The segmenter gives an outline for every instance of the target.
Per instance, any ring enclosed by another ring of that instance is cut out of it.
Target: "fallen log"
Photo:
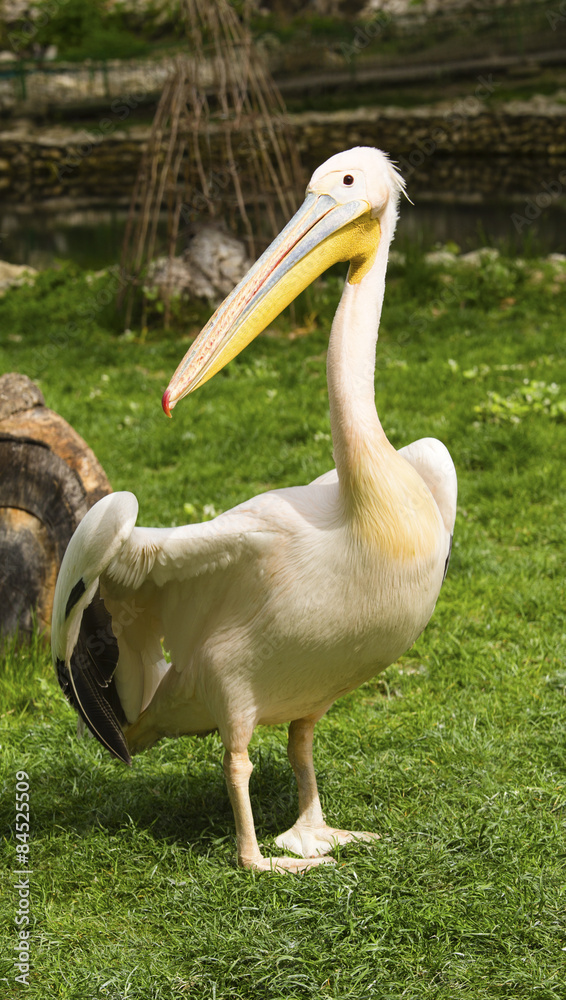
[[[46,407],[42,392],[26,375],[10,373],[0,377],[0,636],[30,637],[36,623],[40,631],[47,631],[50,623],[55,584],[61,560],[74,530],[88,509],[102,496],[111,492],[111,486],[98,460],[86,443],[63,418]]]

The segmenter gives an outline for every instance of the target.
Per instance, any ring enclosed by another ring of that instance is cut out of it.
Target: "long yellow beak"
[[[236,287],[218,308],[196,339],[176,370],[163,397],[162,406],[168,417],[178,401],[211,378],[265,329],[296,296],[331,265],[339,261],[352,261],[350,276],[359,274],[370,256],[373,261],[379,238],[379,222],[371,218],[369,202],[356,199],[341,205],[330,195],[310,192],[296,214]]]

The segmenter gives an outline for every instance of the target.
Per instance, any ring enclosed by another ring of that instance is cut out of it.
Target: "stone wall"
[[[534,101],[504,105],[490,112],[478,98],[475,103],[459,102],[414,110],[366,108],[348,112],[291,114],[285,119],[294,131],[305,169],[305,177],[332,153],[356,145],[376,145],[390,152],[407,180],[409,193],[427,193],[473,199],[512,195],[520,197],[539,192],[563,170],[566,151],[566,104]],[[87,204],[128,201],[148,134],[148,126],[124,126],[119,116],[111,114],[92,127],[77,131],[61,127],[37,128],[20,121],[0,133],[0,199],[13,205],[66,199]],[[236,148],[238,167],[245,187],[249,143],[244,136]],[[221,144],[211,129],[211,146],[218,149],[218,171],[222,171]]]
[[[166,81],[174,69],[174,56],[161,59],[124,61],[111,59],[103,63],[89,63],[71,64],[53,63],[40,68],[16,61],[4,63],[0,60],[0,113],[21,115],[31,114],[36,115],[64,109],[93,107],[110,108],[113,103],[119,104],[133,97],[139,104],[146,100],[157,100]],[[212,72],[205,67],[202,81],[205,85],[210,82]]]
[[[375,145],[388,151],[399,165],[410,192],[474,199],[526,195],[539,191],[542,184],[557,176],[563,168],[566,151],[566,104],[535,99],[527,102],[510,102],[490,111],[479,97],[472,96],[463,100],[417,109],[364,109],[327,115],[305,114],[293,118],[304,163],[311,169],[334,152],[354,145]]]

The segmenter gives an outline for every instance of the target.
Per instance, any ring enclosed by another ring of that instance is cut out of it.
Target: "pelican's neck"
[[[360,479],[373,470],[383,454],[394,450],[387,440],[376,412],[374,382],[376,348],[379,324],[383,301],[388,253],[396,216],[391,212],[389,220],[384,212],[380,242],[372,267],[357,284],[346,283],[332,327],[328,351],[327,370],[331,425],[335,460],[342,493],[348,506],[354,505],[362,484]]]
[[[419,475],[396,451],[387,439],[376,412],[374,382],[376,346],[384,292],[388,252],[396,220],[394,205],[382,216],[380,243],[372,267],[357,284],[346,283],[331,331],[327,364],[331,426],[343,515],[351,526],[355,536],[365,542],[373,541],[399,555],[413,556],[421,542],[415,540],[415,517],[418,524],[417,536],[429,521],[432,530],[436,521],[434,502]]]

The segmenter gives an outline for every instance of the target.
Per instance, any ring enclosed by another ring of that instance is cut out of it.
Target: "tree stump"
[[[21,638],[30,637],[35,623],[40,630],[47,631],[50,625],[55,585],[61,560],[71,537],[84,514],[101,497],[111,492],[111,486],[95,455],[85,442],[62,417],[47,408],[41,391],[26,375],[10,373],[0,377],[0,636],[17,635]]]

